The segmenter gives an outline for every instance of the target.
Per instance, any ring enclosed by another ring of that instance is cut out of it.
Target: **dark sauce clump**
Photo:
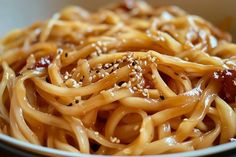
[[[225,100],[227,103],[231,103],[235,102],[236,92],[236,70],[232,70],[226,69],[226,70],[214,72],[213,74],[213,78],[217,80],[218,80],[222,87],[222,88],[219,94],[221,98]]]

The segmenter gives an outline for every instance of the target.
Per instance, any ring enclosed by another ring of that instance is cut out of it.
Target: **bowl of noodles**
[[[1,33],[0,48],[1,77],[0,88],[0,140],[7,143],[16,148],[43,155],[52,156],[102,156],[106,155],[123,156],[140,156],[144,155],[155,156],[202,156],[222,152],[236,148],[236,46],[233,42],[234,30],[233,1],[212,3],[211,1],[189,1],[184,3],[180,1],[149,1],[137,1],[129,0],[113,2],[105,1],[89,1],[85,3],[74,1],[34,1],[24,0],[20,5],[18,1],[3,2],[6,8],[1,9],[2,14],[6,19],[6,14],[17,21],[2,20],[7,23],[0,26]],[[214,8],[209,14],[209,4]],[[220,8],[224,13],[218,12]]]

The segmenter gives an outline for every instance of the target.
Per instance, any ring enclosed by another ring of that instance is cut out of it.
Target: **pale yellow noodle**
[[[191,15],[175,6],[151,6],[143,1],[124,1],[103,8],[97,11],[91,12],[77,6],[69,6],[46,21],[37,22],[29,27],[10,32],[7,36],[0,40],[0,79],[0,133],[13,137],[19,140],[46,147],[77,153],[111,155],[150,155],[176,153],[197,150],[229,142],[235,138],[236,134],[235,92],[236,88],[236,45],[231,42],[231,36],[217,28],[199,16]]]

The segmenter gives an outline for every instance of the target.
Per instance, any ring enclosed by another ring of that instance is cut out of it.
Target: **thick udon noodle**
[[[96,154],[123,155],[140,155],[169,153],[190,151],[204,148],[228,142],[234,138],[236,133],[235,96],[236,45],[231,42],[231,37],[200,17],[188,14],[184,11],[174,6],[158,7],[152,7],[144,2],[127,1],[93,12],[89,12],[77,6],[69,7],[56,14],[49,21],[38,22],[27,28],[13,31],[0,41],[1,78],[0,93],[1,133],[11,136],[17,139],[38,145],[73,152]],[[227,74],[229,74],[233,85],[227,84]],[[225,93],[224,86],[228,87],[229,93]]]

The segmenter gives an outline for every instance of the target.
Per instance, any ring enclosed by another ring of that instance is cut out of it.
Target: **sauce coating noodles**
[[[153,7],[142,1],[132,1],[128,0],[93,12],[89,12],[77,6],[68,7],[56,14],[49,20],[35,23],[30,27],[13,31],[0,41],[1,82],[0,87],[0,132],[26,142],[47,147],[73,152],[92,154],[123,155],[136,155],[165,154],[179,152],[191,151],[229,142],[236,136],[236,104],[235,100],[236,92],[236,45],[231,42],[231,36],[217,28],[202,18],[188,13],[175,6],[163,6]]]

